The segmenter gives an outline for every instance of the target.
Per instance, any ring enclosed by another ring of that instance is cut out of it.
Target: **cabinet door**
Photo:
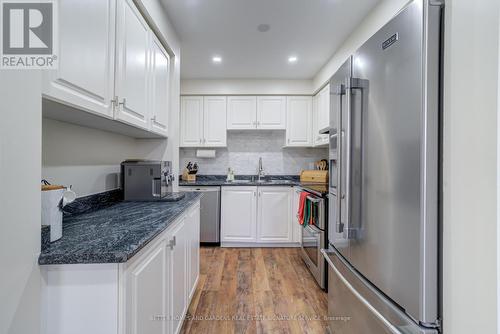
[[[286,129],[286,98],[282,96],[261,96],[257,98],[257,127],[260,129]]]
[[[312,97],[308,96],[292,96],[287,98],[287,117],[286,140],[286,146],[298,146],[302,147],[312,146]]]
[[[167,137],[168,127],[170,95],[170,57],[154,33],[150,32],[151,48],[151,87],[150,91],[151,111],[151,131]]]
[[[227,104],[225,96],[208,96],[204,98],[203,106],[204,104],[203,122],[204,126],[203,131],[203,146],[212,147],[223,147],[227,146],[226,111]]]
[[[313,145],[316,146],[320,144],[320,137],[321,139],[319,132],[319,104],[320,97],[319,92],[317,95],[313,96],[312,100],[313,130]]]
[[[329,139],[328,135],[319,134],[319,131],[325,128],[329,127],[330,124],[329,120],[330,106],[330,88],[328,84],[319,92],[318,97],[318,102],[317,125],[317,129],[318,133],[314,134],[317,139],[318,145],[322,145],[327,144]]]
[[[222,187],[221,196],[221,238],[222,242],[256,242],[256,233],[257,187],[252,187],[236,186],[234,187]]]
[[[292,228],[290,216],[291,208],[290,187],[258,187],[258,206],[257,233],[257,242],[292,242]]]
[[[255,129],[257,126],[257,101],[256,97],[252,96],[231,96],[227,98],[227,130],[242,129]]]
[[[181,96],[180,133],[180,147],[197,147],[202,146],[203,126],[203,97],[199,96]]]
[[[156,319],[151,318],[155,316],[162,317],[167,314],[166,304],[164,301],[166,295],[165,290],[167,286],[166,268],[167,264],[166,246],[164,241],[162,241],[144,256],[136,260],[127,270],[126,280],[127,284],[126,297],[126,321],[127,333],[133,334],[152,333],[156,333],[160,334],[165,332],[166,321],[162,318]]]
[[[148,112],[149,62],[150,38],[148,25],[135,6],[132,0],[118,1],[117,22],[117,56],[116,79],[116,93],[119,102],[115,116],[117,120],[139,127],[149,129],[149,121]]]
[[[292,224],[293,242],[297,242],[297,243],[301,241],[302,234],[302,227],[299,223],[298,217],[297,216],[300,196],[301,190],[300,188],[294,187],[292,193],[292,209],[290,219],[291,217]]]
[[[89,112],[113,119],[113,106],[112,102],[114,91],[115,41],[115,0],[91,0],[87,1],[73,0],[58,0],[60,26],[59,31],[59,42],[60,52],[59,69],[51,71],[44,71],[44,80],[43,93],[45,97]]]
[[[187,302],[188,294],[187,290],[188,286],[187,277],[188,270],[187,265],[187,242],[188,235],[184,218],[179,225],[175,228],[167,239],[167,245],[171,245],[169,250],[170,256],[169,261],[171,265],[168,272],[171,274],[171,284],[167,298],[170,300],[172,308],[171,321],[172,329],[172,333],[178,333],[182,324],[182,320],[187,308]]]
[[[190,301],[196,289],[196,284],[198,279],[199,273],[199,262],[200,240],[200,205],[197,205],[193,208],[192,208],[188,214],[186,222],[189,224],[188,229],[189,230],[188,237],[189,244],[188,253],[188,260],[189,271],[188,275],[189,279],[188,293],[188,302]]]

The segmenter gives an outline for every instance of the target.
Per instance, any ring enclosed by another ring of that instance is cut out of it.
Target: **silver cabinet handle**
[[[159,178],[153,178],[152,181],[152,196],[155,197],[160,197],[161,195],[161,179]],[[156,191],[156,182],[159,182],[160,186],[160,191],[158,194]]]
[[[254,190],[253,195],[254,193],[254,197],[256,197],[256,192]]]
[[[169,240],[168,246],[172,251],[176,245],[176,235],[175,237],[174,235],[172,240]]]
[[[113,106],[113,107],[117,107],[118,101],[118,96],[114,96],[114,98],[110,100],[110,101]]]
[[[154,116],[150,119],[155,122],[156,122],[156,116]]]
[[[126,98],[123,98],[121,102],[117,103],[120,105],[125,106],[126,104]]]

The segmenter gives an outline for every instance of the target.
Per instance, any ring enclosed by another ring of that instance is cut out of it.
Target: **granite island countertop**
[[[63,237],[59,240],[49,244],[42,250],[38,261],[40,265],[65,264],[114,263],[126,262],[169,226],[201,197],[200,193],[186,192],[184,198],[176,202],[168,201],[146,202],[126,202],[122,201],[102,209],[94,211],[67,217],[63,223]]]

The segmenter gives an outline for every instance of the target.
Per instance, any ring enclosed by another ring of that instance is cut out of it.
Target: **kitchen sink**
[[[253,181],[249,179],[234,179],[236,180],[232,181],[232,183],[250,183]]]

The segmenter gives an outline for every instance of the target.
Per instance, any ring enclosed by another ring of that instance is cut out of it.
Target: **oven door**
[[[325,232],[314,226],[309,225],[304,227],[302,232],[301,247],[302,258],[315,278],[319,286],[324,290],[326,286],[325,267],[325,261],[320,250],[324,247],[325,241]]]

